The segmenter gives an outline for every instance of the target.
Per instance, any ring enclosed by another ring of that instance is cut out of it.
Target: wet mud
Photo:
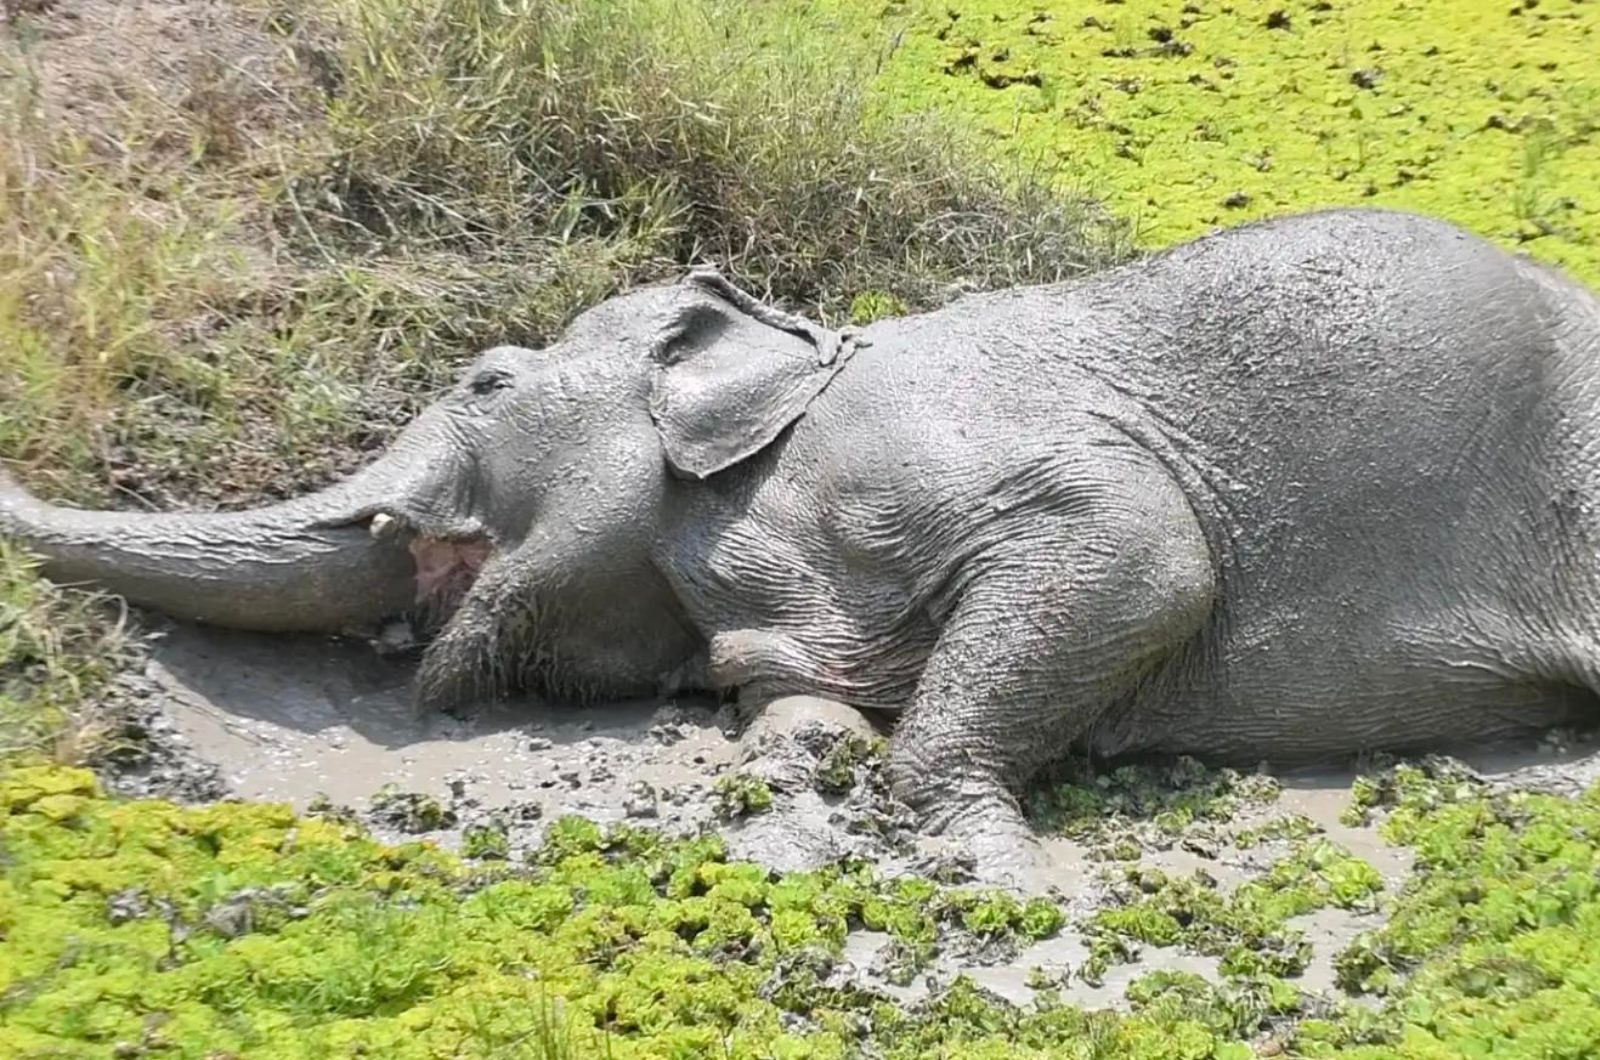
[[[411,661],[378,654],[365,644],[320,637],[283,638],[170,625],[153,642],[144,674],[132,678],[133,726],[145,749],[112,764],[111,784],[122,793],[192,800],[224,797],[286,802],[303,811],[349,813],[386,840],[425,838],[469,853],[472,832],[488,828],[505,837],[505,855],[515,859],[537,847],[550,820],[574,813],[601,822],[626,821],[680,835],[718,830],[732,855],[790,872],[853,858],[869,862],[884,876],[913,873],[962,884],[966,868],[938,844],[918,835],[910,816],[889,797],[867,751],[885,735],[852,709],[800,696],[746,718],[735,705],[691,697],[575,708],[524,700],[484,706],[464,717],[416,714],[410,703]],[[1051,836],[1035,887],[1058,900],[1067,924],[1056,936],[1021,947],[943,947],[931,965],[910,977],[893,974],[890,937],[864,929],[851,933],[835,972],[908,1004],[930,996],[962,973],[999,998],[1025,1005],[1043,983],[1068,1002],[1088,1007],[1123,1007],[1128,982],[1152,970],[1186,971],[1216,980],[1217,959],[1171,947],[1144,946],[1132,962],[1112,965],[1097,984],[1075,974],[1089,958],[1089,941],[1079,928],[1108,901],[1106,863],[1087,843]],[[1177,877],[1202,872],[1223,893],[1261,876],[1292,848],[1289,837],[1237,845],[1234,836],[1295,814],[1377,870],[1389,896],[1404,888],[1412,867],[1409,851],[1384,843],[1375,825],[1343,822],[1355,768],[1278,772],[1276,799],[1243,808],[1222,826],[1139,846],[1136,863]],[[1600,742],[1547,738],[1523,746],[1457,750],[1458,758],[1496,784],[1572,793],[1600,774]],[[1312,946],[1313,958],[1296,983],[1309,994],[1335,994],[1334,957],[1357,935],[1382,924],[1382,913],[1327,908],[1290,921]],[[728,804],[729,777],[758,778],[772,802],[758,812]],[[847,747],[860,751],[829,784],[820,783]]]

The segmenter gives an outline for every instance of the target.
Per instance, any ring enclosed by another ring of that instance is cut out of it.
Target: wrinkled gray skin
[[[761,698],[803,692],[901,713],[891,744],[890,779],[931,828],[977,847],[984,865],[1009,865],[1027,846],[1013,793],[1041,764],[1075,744],[1101,754],[1149,749],[1255,762],[1490,737],[1564,721],[1592,705],[1600,678],[1600,300],[1566,279],[1441,223],[1386,211],[1333,211],[1239,228],[1079,282],[967,297],[937,312],[879,323],[852,338],[761,307],[711,275],[619,296],[582,315],[551,350],[491,349],[366,472],[319,495],[247,514],[97,515],[44,506],[10,487],[0,493],[0,526],[46,556],[51,577],[92,581],[176,616],[259,629],[342,629],[408,607],[416,588],[412,557],[444,575],[430,605],[448,618],[420,667],[420,699],[441,707],[514,685],[565,698],[629,696],[670,684],[741,688]],[[493,551],[453,612],[474,564],[486,538]]]

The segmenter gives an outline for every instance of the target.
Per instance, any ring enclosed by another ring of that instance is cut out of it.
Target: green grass
[[[1418,0],[1398,4],[1382,0],[1119,0],[1115,1],[897,0],[875,5],[823,0],[821,22],[878,46],[886,56],[874,99],[886,114],[939,110],[960,120],[1002,156],[1045,159],[1063,165],[1071,186],[1099,194],[1139,227],[1140,243],[1159,247],[1252,218],[1329,205],[1364,204],[1409,208],[1436,215],[1568,268],[1592,285],[1600,284],[1600,64],[1600,7],[1587,0]]]

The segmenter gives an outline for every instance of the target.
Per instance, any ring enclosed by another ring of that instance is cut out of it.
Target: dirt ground
[[[870,725],[847,707],[802,697],[778,702],[743,728],[736,706],[691,697],[573,709],[521,701],[483,709],[466,718],[414,715],[408,695],[413,662],[356,642],[314,637],[265,636],[169,625],[156,637],[144,675],[132,678],[144,748],[112,768],[112,784],[124,793],[195,799],[234,798],[288,802],[303,811],[346,806],[380,837],[396,841],[421,837],[458,850],[471,830],[488,824],[507,835],[513,860],[538,845],[548,822],[569,813],[604,822],[626,820],[677,835],[719,830],[733,855],[785,870],[811,868],[846,856],[868,860],[883,874],[951,874],[948,851],[921,836],[865,768],[847,793],[822,794],[809,781],[822,746],[842,732],[871,733]],[[906,1003],[927,996],[959,973],[1018,1005],[1031,999],[1030,977],[1078,968],[1090,952],[1078,925],[1108,900],[1089,848],[1066,838],[1045,839],[1048,862],[1030,888],[1057,897],[1069,914],[1066,930],[1020,951],[947,952],[908,985],[895,985],[883,974],[889,936],[864,930],[851,933],[845,950],[845,972]],[[1408,851],[1385,844],[1372,824],[1354,828],[1340,821],[1355,773],[1349,769],[1276,773],[1282,792],[1274,803],[1245,810],[1227,825],[1232,833],[1286,814],[1302,814],[1380,873],[1390,894],[1403,886],[1412,867]],[[1462,753],[1461,760],[1502,783],[1571,792],[1600,772],[1593,741],[1560,746],[1548,739],[1525,746]],[[1182,876],[1202,869],[1225,890],[1263,874],[1289,848],[1279,840],[1239,850],[1227,843],[1179,843],[1143,851],[1139,864]],[[1123,1007],[1126,983],[1151,970],[1189,971],[1216,979],[1216,959],[1152,946],[1135,962],[1113,966],[1098,986],[1063,976],[1063,998],[1078,1005]],[[1356,935],[1379,924],[1381,915],[1328,908],[1295,920],[1316,954],[1299,985],[1310,993],[1335,993],[1332,958]],[[771,810],[731,817],[720,809],[716,782],[731,771],[763,776],[775,794]]]

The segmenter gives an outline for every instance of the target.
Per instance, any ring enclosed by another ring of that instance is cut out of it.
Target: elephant
[[[770,699],[804,693],[895,716],[885,767],[892,790],[937,834],[991,865],[1014,865],[1034,848],[1017,793],[1041,767],[1073,750],[1098,757],[1142,752],[1277,763],[1508,737],[1593,715],[1600,666],[1600,300],[1573,279],[1437,219],[1384,209],[1331,209],[1240,225],[1069,282],[968,294],[934,310],[839,330],[770,306],[708,268],[615,295],[585,311],[547,349],[490,348],[371,465],[323,491],[247,512],[110,514],[48,506],[9,481],[0,488],[0,529],[40,556],[48,578],[91,583],[181,619],[258,630],[348,630],[400,612],[427,614],[430,637],[415,678],[419,704],[444,709],[516,689],[589,704],[681,686]]]

